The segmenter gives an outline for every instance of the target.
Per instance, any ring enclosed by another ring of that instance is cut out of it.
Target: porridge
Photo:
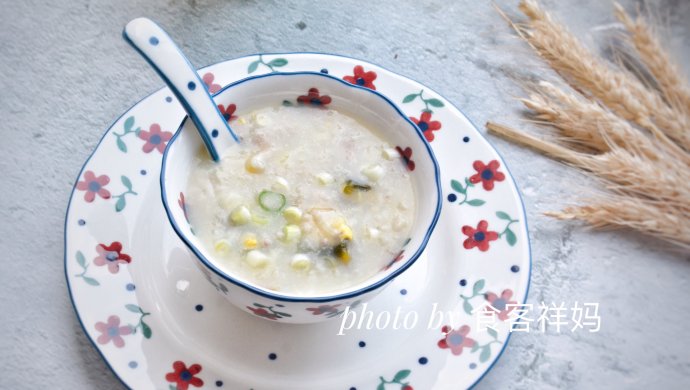
[[[261,109],[233,121],[233,129],[242,139],[241,146],[229,149],[218,164],[201,153],[194,163],[186,194],[190,221],[195,233],[212,256],[211,261],[219,268],[246,281],[277,292],[300,295],[330,292],[353,286],[376,274],[396,256],[409,236],[416,209],[414,190],[407,170],[397,150],[355,119],[330,109],[298,106],[290,107],[280,106]]]

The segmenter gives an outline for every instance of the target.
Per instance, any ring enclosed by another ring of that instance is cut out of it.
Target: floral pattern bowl
[[[367,301],[379,293],[395,278],[411,266],[424,250],[439,217],[441,209],[441,189],[438,163],[419,125],[410,120],[397,106],[382,94],[370,88],[351,83],[320,72],[285,72],[249,77],[229,85],[220,91],[215,97],[221,111],[230,121],[235,113],[249,113],[262,107],[284,105],[304,105],[319,108],[328,107],[355,118],[377,129],[384,139],[396,147],[406,168],[410,172],[417,205],[415,222],[404,247],[374,275],[364,281],[342,290],[311,296],[285,294],[259,286],[221,269],[214,264],[213,255],[195,235],[187,216],[187,205],[184,201],[193,162],[202,146],[202,141],[192,122],[186,120],[169,142],[163,156],[161,172],[161,190],[163,203],[170,222],[175,231],[199,261],[195,262],[212,285],[225,287],[219,290],[228,300],[243,310],[269,320],[290,323],[308,323],[324,321],[335,316],[317,315],[312,311],[314,304],[347,307]],[[286,301],[291,303],[290,313],[284,309]],[[237,148],[241,145],[227,145],[227,148]],[[409,159],[414,149],[415,161]],[[220,135],[214,130],[213,137]],[[231,106],[233,113],[227,114]]]

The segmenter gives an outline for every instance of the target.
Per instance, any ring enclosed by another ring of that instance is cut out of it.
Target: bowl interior
[[[260,108],[285,104],[298,104],[298,96],[309,96],[308,104],[319,106],[328,101],[324,96],[330,97],[328,107],[354,118],[366,125],[383,139],[396,146],[403,157],[401,161],[410,172],[416,199],[416,213],[409,239],[399,255],[392,259],[377,273],[368,279],[346,289],[329,292],[323,296],[338,298],[356,295],[373,289],[387,282],[412,264],[423,250],[439,216],[441,206],[440,193],[439,170],[432,152],[418,128],[389,100],[377,92],[352,85],[334,77],[319,73],[301,72],[297,73],[277,73],[247,78],[230,85],[218,93],[214,98],[217,104],[235,104],[237,108],[235,114],[240,116]],[[305,296],[277,293],[251,283],[239,276],[226,272],[215,266],[214,256],[194,234],[187,218],[187,205],[184,198],[194,159],[203,144],[192,122],[187,119],[169,143],[164,156],[161,174],[161,182],[163,202],[170,221],[176,232],[205,265],[229,281],[246,288],[278,299],[295,298],[305,298]],[[229,144],[225,147],[238,147]]]

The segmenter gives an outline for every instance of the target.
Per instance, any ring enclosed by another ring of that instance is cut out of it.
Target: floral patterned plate
[[[439,222],[423,256],[373,301],[354,310],[348,317],[310,325],[281,325],[269,320],[292,315],[290,304],[252,307],[255,317],[231,306],[204,278],[191,255],[169,225],[162,207],[159,180],[162,151],[186,114],[166,87],[143,99],[114,122],[81,170],[68,207],[65,230],[65,270],[71,297],[84,331],[119,379],[130,388],[178,390],[210,388],[269,390],[310,389],[375,390],[456,389],[474,386],[497,360],[508,342],[510,305],[525,302],[531,265],[525,217],[518,191],[499,155],[457,108],[425,86],[365,61],[339,56],[311,53],[249,55],[199,70],[211,93],[248,74],[284,71],[321,71],[379,91],[393,100],[422,129],[440,164],[445,202]],[[343,306],[315,305],[307,310],[315,316],[340,316]],[[479,328],[479,318],[490,304],[495,310],[496,330]],[[243,115],[231,105],[218,107],[229,121]],[[415,150],[400,150],[409,168],[414,170]],[[224,294],[224,285],[215,285]]]

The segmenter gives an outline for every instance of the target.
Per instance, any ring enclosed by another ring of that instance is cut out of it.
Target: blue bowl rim
[[[162,159],[160,179],[161,197],[167,217],[175,232],[180,238],[202,263],[206,267],[225,280],[250,292],[266,298],[284,302],[295,302],[322,303],[350,299],[378,289],[382,287],[409,268],[419,257],[423,252],[439,219],[442,206],[442,191],[440,181],[440,168],[433,152],[420,129],[386,96],[377,91],[350,83],[325,73],[308,71],[300,71],[296,72],[277,72],[247,77],[227,85],[212,96],[216,96],[231,88],[249,81],[269,77],[309,75],[322,77],[334,80],[348,87],[366,91],[375,95],[387,102],[413,129],[424,145],[433,166],[436,195],[436,206],[432,220],[425,233],[421,243],[413,255],[408,257],[407,261],[401,266],[381,279],[371,284],[354,291],[335,295],[313,296],[289,296],[260,289],[250,284],[234,278],[219,269],[210,261],[192,244],[181,230],[172,214],[167,198],[165,183],[166,164],[169,150],[179,135],[189,117],[185,117],[166,147]]]

